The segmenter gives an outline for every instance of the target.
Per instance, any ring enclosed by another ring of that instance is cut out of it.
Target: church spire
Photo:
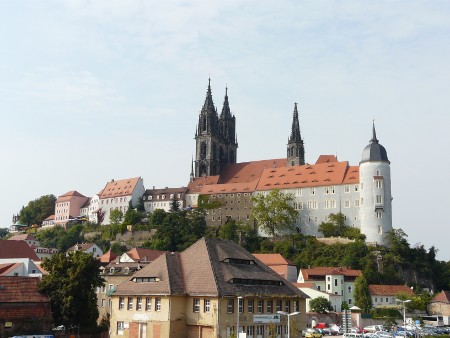
[[[208,85],[207,92],[202,111],[203,110],[215,112],[215,108],[212,96],[211,84],[211,80],[209,77],[208,81]]]
[[[287,151],[287,156],[288,166],[302,165],[305,164],[304,151],[304,146],[300,131],[299,121],[297,103],[295,103],[294,108],[292,124],[291,129],[291,134],[288,140]]]
[[[227,118],[231,117],[231,112],[230,108],[229,103],[227,92],[228,88],[226,86],[226,91],[223,106],[222,111],[220,117],[221,118]]]
[[[378,143],[379,141],[376,136],[376,132],[375,127],[374,120],[373,118],[373,123],[372,138],[370,141],[372,143]]]

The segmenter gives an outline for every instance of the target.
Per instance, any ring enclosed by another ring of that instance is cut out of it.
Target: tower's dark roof
[[[387,154],[386,149],[381,145],[376,137],[375,125],[373,123],[373,135],[369,145],[366,146],[363,151],[362,158],[360,162],[361,163],[376,161],[389,162]]]
[[[297,103],[295,103],[293,115],[293,118],[291,130],[291,134],[289,139],[289,143],[302,142],[301,135],[300,131],[298,114]]]

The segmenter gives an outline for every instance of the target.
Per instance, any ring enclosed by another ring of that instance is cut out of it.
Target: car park
[[[307,328],[305,334],[305,338],[322,338],[323,336],[321,332],[320,333],[317,329],[311,328]]]

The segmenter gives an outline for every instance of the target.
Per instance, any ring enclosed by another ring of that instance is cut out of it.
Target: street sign
[[[266,315],[253,315],[253,323],[258,324],[281,323],[280,322],[280,315],[278,314],[270,314]]]

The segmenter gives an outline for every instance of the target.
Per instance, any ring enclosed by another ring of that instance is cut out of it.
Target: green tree
[[[126,245],[121,244],[117,242],[114,242],[111,246],[110,248],[113,253],[119,256],[128,251],[128,249]]]
[[[36,224],[40,225],[48,216],[53,215],[55,211],[55,207],[56,197],[52,195],[46,195],[39,197],[39,198],[29,202],[27,206],[22,208],[19,215],[21,224],[29,225]]]
[[[355,279],[355,290],[354,294],[355,300],[355,305],[362,309],[363,312],[368,313],[370,310],[372,306],[372,302],[368,287],[368,285],[367,281],[363,275]]]
[[[352,239],[365,239],[365,235],[361,234],[359,229],[347,226],[345,223],[345,215],[342,213],[338,213],[334,214],[332,212],[328,217],[328,222],[322,222],[319,226],[319,231],[322,232],[325,237],[346,237]]]
[[[230,218],[228,218],[224,225],[220,227],[219,234],[219,238],[230,240],[231,240],[237,243],[239,242],[239,235],[238,230],[239,232],[239,227],[238,223],[234,220]]]
[[[294,198],[292,194],[286,194],[277,189],[269,191],[266,195],[261,193],[260,193],[252,197],[252,201],[254,204],[252,211],[252,218],[256,220],[258,225],[267,232],[270,236],[274,236],[286,232],[292,231],[294,228],[294,224],[298,217],[298,213],[292,205]]]
[[[144,213],[145,213],[145,207],[143,197],[139,197],[137,202],[136,207],[137,211]]]
[[[5,239],[9,234],[9,233],[8,229],[4,228],[0,228],[0,239]]]
[[[104,285],[104,280],[99,274],[100,262],[91,255],[80,251],[76,251],[67,255],[64,253],[59,253],[53,256],[51,260],[45,258],[42,265],[50,274],[44,275],[40,284],[40,290],[49,296],[51,303],[52,312],[54,321],[57,325],[64,325],[67,327],[79,325],[84,328],[95,328],[98,316],[97,301],[95,288]]]
[[[175,195],[174,196],[173,200],[170,203],[170,212],[172,212],[179,211],[180,209],[180,203],[178,199],[177,199]]]
[[[322,296],[312,299],[310,302],[310,308],[312,312],[323,313],[330,312],[328,311],[333,311],[333,308],[331,302],[324,297]]]
[[[118,209],[113,209],[110,213],[110,225],[118,225],[122,223],[123,217],[124,217],[123,212]]]

